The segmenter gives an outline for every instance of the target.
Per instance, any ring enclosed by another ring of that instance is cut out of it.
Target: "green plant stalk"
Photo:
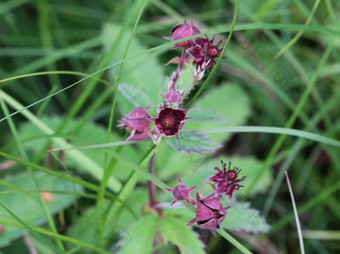
[[[88,182],[68,175],[63,174],[58,172],[36,164],[30,162],[12,155],[8,154],[4,152],[0,151],[0,156],[2,156],[7,159],[15,161],[20,164],[24,166],[26,166],[38,171],[57,177],[71,182],[82,186],[90,190],[97,192],[99,191],[99,187],[94,184]],[[111,199],[116,200],[126,206],[126,204],[121,200],[118,199],[116,195],[109,192],[106,192],[107,197]],[[134,212],[128,207],[126,208],[134,214]]]
[[[305,254],[305,250],[303,240],[302,232],[300,223],[296,207],[294,196],[291,186],[289,178],[287,171],[285,173],[288,187],[290,194],[293,208],[294,214],[296,220],[296,224],[298,233],[299,240],[301,253],[304,254]]]
[[[296,43],[303,34],[304,33],[303,31],[299,31],[286,45],[286,46],[279,51],[274,57],[274,59],[276,59],[283,55],[286,51]],[[320,0],[316,0],[314,4],[313,8],[305,24],[307,26],[309,25],[317,9],[320,2]]]
[[[208,134],[209,133],[225,133],[223,132],[231,133],[267,133],[287,135],[294,136],[311,140],[324,143],[324,144],[331,145],[336,147],[340,147],[340,142],[334,139],[324,136],[306,131],[296,130],[298,129],[284,128],[277,127],[259,126],[236,126],[234,127],[226,127],[198,130],[202,133]]]
[[[71,55],[76,55],[85,50],[91,48],[98,46],[101,44],[101,38],[96,37],[80,43],[60,50],[58,52],[54,52],[47,56],[39,59],[28,64],[16,70],[8,75],[8,77],[19,75],[22,75],[23,73],[27,73],[35,71],[46,66],[46,64],[59,60]]]
[[[139,177],[139,175],[137,171],[133,171],[130,175],[126,183],[122,188],[119,193],[118,196],[119,199],[124,201],[125,202],[129,197],[134,189]],[[114,203],[109,209],[107,213],[107,218],[112,218],[115,220],[110,222],[109,231],[110,235],[113,231],[114,232],[116,221],[117,223],[118,217],[119,219],[118,213],[121,207],[121,204]],[[158,149],[158,146],[153,146],[146,154],[142,160],[140,162],[137,167],[143,172],[144,172],[150,177],[154,179],[158,179],[153,175],[151,174],[146,170],[140,168],[145,168],[152,157]],[[117,160],[121,161],[120,158],[126,159],[119,154],[119,153],[109,150],[106,149],[108,154],[112,156]]]
[[[88,121],[93,114],[105,101],[112,93],[115,88],[114,86],[109,86],[105,91],[100,94],[96,99],[86,110],[83,114],[83,115],[76,127],[73,129],[73,133],[76,134],[80,131],[83,125],[87,123],[85,122]]]
[[[231,25],[229,34],[226,42],[223,48],[223,50],[220,56],[217,60],[215,65],[210,73],[207,78],[199,89],[191,99],[188,104],[184,105],[186,109],[190,108],[190,107],[198,97],[204,90],[208,84],[214,73],[216,71],[219,64],[222,58],[223,57],[227,47],[229,45],[231,38],[235,25],[237,17],[238,8],[239,0],[236,0],[235,5],[234,15],[233,20]]]
[[[102,170],[100,166],[95,162],[89,158],[79,151],[68,151],[68,155],[81,166],[85,170],[90,173],[98,179],[101,179],[100,173]],[[51,135],[56,134],[53,130],[30,112],[30,111],[26,110],[22,110],[21,113],[34,124],[43,132],[46,134]],[[2,98],[11,106],[16,109],[22,109],[23,106],[4,92],[0,90],[0,98]],[[109,188],[114,191],[118,191],[121,187],[121,183],[116,179],[110,176],[109,184]],[[53,142],[54,142],[60,147],[65,147],[63,148],[72,147],[64,139],[60,138],[52,138]]]
[[[23,221],[19,218],[12,212],[3,204],[0,201],[0,206],[4,209],[16,220],[25,228],[31,232],[29,233],[31,233],[42,242],[49,246],[53,249],[58,253],[63,253],[63,250],[59,248],[53,244],[48,240],[42,236],[36,231],[32,228],[30,227]],[[56,234],[56,235],[58,234],[54,233],[52,234]]]
[[[103,233],[105,221],[104,216],[105,215],[104,208],[104,195],[107,183],[109,178],[112,174],[117,161],[113,157],[109,163],[107,161],[107,154],[105,154],[104,163],[104,167],[102,180],[100,184],[100,190],[98,194],[98,200],[97,205],[99,209],[100,213],[99,228],[99,238],[100,246],[103,247],[104,243]],[[120,66],[116,82],[113,93],[113,98],[112,102],[108,128],[107,135],[107,143],[109,143],[111,134],[114,116],[115,107],[117,98],[118,91],[118,87],[120,82],[122,71],[124,65],[124,61]],[[127,55],[131,42],[136,30],[138,24],[145,7],[148,0],[143,0],[136,3],[136,8],[139,9],[137,17],[131,34],[128,41],[123,55],[123,59],[125,59]],[[116,151],[120,153],[123,147],[119,147]]]
[[[57,75],[61,74],[68,75],[76,75],[90,78],[95,79],[100,82],[109,86],[111,85],[108,81],[98,78],[95,77],[85,73],[72,71],[65,71],[61,70],[59,71],[52,71],[38,72],[20,75],[12,77],[7,78],[0,80],[0,83],[4,83],[10,81],[24,78],[29,77],[39,76],[46,75]],[[3,88],[5,86],[0,86],[0,88]],[[57,95],[58,94],[54,94],[53,96]],[[50,98],[51,96],[47,97]],[[60,93],[60,92],[61,91],[57,92]]]
[[[108,66],[106,66],[111,60],[126,31],[126,29],[133,17],[129,16],[127,20],[125,21],[123,26],[117,39],[108,52],[105,57],[99,64],[98,69],[100,69],[89,76],[94,76],[99,77],[103,75],[103,71],[120,64],[127,60],[126,59],[124,60]],[[72,107],[69,113],[66,117],[64,122],[58,127],[57,133],[58,133],[65,128],[67,124],[71,121],[84,104],[88,97],[89,97],[96,86],[97,82],[93,81],[88,84],[87,85],[75,103]],[[81,79],[78,83],[82,81]],[[82,79],[85,80],[86,78]]]
[[[9,12],[10,10],[15,8],[28,2],[33,1],[31,0],[17,0],[15,1],[8,1],[1,4],[0,5],[0,14],[1,16],[5,13]]]
[[[58,234],[55,233],[39,227],[33,225],[29,225],[25,223],[18,218],[15,219],[21,223],[10,222],[12,221],[0,220],[1,224],[20,228],[27,229],[36,237],[43,242],[48,242],[48,240],[44,238],[41,237],[43,236],[37,236],[37,233],[44,234],[44,235],[53,237],[61,240],[67,242],[77,245],[85,247],[92,250],[97,251],[100,253],[110,254],[110,252],[108,252],[97,247],[78,240],[62,235]],[[57,247],[53,245],[48,245],[52,248],[59,253],[67,253],[65,252],[55,248]],[[2,205],[1,202],[0,205]]]
[[[276,179],[273,184],[266,202],[264,206],[263,214],[265,218],[266,217],[275,199],[275,197],[279,189],[280,185],[281,182],[284,176],[284,171],[287,171],[294,160],[295,157],[299,152],[304,145],[305,144],[304,140],[300,139],[299,139],[294,145],[291,149],[291,150],[287,158],[281,168]],[[308,124],[306,129],[308,130],[314,127],[315,129],[315,126],[320,120],[323,116],[327,115],[327,112],[333,108],[335,103],[338,101],[338,94],[335,94],[328,101],[322,108],[313,118]],[[336,156],[334,157],[332,156],[335,160]]]
[[[328,45],[323,55],[311,80],[300,99],[299,102],[284,128],[291,128],[306,102],[310,93],[313,89],[316,83],[318,77],[333,47],[334,43],[334,37],[332,42]],[[270,164],[271,161],[283,143],[286,138],[286,134],[281,134],[267,156],[264,164],[261,168],[257,174],[252,180],[248,186],[244,196],[244,198],[248,197],[254,187],[261,176],[265,170]]]
[[[26,151],[24,149],[20,139],[15,125],[12,119],[13,118],[8,118],[7,120],[16,144],[17,144],[18,149],[23,157],[27,160],[28,158]],[[49,226],[54,233],[57,233],[57,230],[54,221],[50,212],[42,196],[39,193],[39,198],[40,204],[43,210]],[[39,187],[39,186],[37,181],[33,173],[31,168],[27,167],[29,174],[34,186],[38,191]],[[0,103],[5,116],[6,115],[10,114],[6,105],[2,99],[0,97]],[[59,239],[56,239],[57,244],[58,246],[61,250],[65,250],[65,249],[62,243]]]
[[[319,203],[325,200],[326,198],[334,193],[340,189],[340,182],[338,182],[328,187],[315,197],[310,200],[306,203],[300,206],[297,210],[298,210],[298,214],[301,214],[315,206]],[[294,219],[294,213],[292,212],[276,223],[273,226],[270,232],[269,233],[270,235],[274,234],[281,228]]]
[[[48,53],[49,51],[53,50],[53,44],[52,37],[50,32],[51,30],[49,27],[49,21],[48,17],[49,13],[48,7],[49,9],[48,2],[45,0],[40,0],[36,1],[36,9],[38,10],[38,14],[39,32],[41,41],[43,46],[43,50]],[[51,91],[61,89],[61,84],[60,80],[58,76],[48,76],[51,86],[52,84]],[[48,64],[47,63],[47,67],[48,71],[53,71],[57,69],[56,62],[52,62]],[[60,104],[64,106],[64,108],[67,104],[67,102],[66,98],[63,94],[62,96],[56,98],[59,100]]]

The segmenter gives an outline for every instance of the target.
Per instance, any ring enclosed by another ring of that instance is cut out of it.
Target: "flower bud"
[[[180,200],[185,200],[189,205],[190,203],[190,193],[196,186],[189,188],[185,185],[183,184],[179,176],[178,179],[179,184],[172,189],[168,188],[164,188],[168,191],[172,192],[174,197],[174,199],[171,205],[175,204],[176,202]]]
[[[200,33],[200,31],[193,23],[193,21],[190,21],[190,24],[186,23],[188,22],[186,21],[183,23],[178,24],[172,28],[171,33],[171,37],[165,37],[163,38],[171,40],[173,41],[181,39],[195,35]],[[171,49],[180,48],[188,48],[193,46],[194,45],[193,40],[189,40],[181,42],[175,44],[175,46]]]
[[[214,236],[216,236],[216,231],[215,233],[216,228],[220,228],[222,222],[227,214],[226,210],[230,208],[230,206],[226,207],[223,207],[220,202],[218,198],[214,197],[215,198],[210,198],[200,199],[198,192],[196,195],[197,200],[196,217],[187,224],[188,226],[194,223],[195,221],[199,225],[206,228],[210,229]]]
[[[150,121],[151,123],[150,117],[147,111],[149,107],[146,110],[141,107],[137,107],[131,111],[128,115],[122,114],[126,117],[118,121],[120,123],[118,127],[127,129],[127,130],[131,132],[131,134],[127,139],[125,142],[130,141],[141,141],[146,139],[149,135],[150,125]]]
[[[171,104],[177,103],[181,102],[182,99],[184,94],[184,91],[180,91],[182,92],[175,90],[171,90],[168,92],[163,96],[166,101]]]

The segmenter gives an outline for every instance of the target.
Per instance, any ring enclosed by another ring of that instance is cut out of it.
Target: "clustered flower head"
[[[194,46],[189,49],[188,48],[188,52],[194,59],[193,63],[196,64],[196,68],[205,69],[208,65],[210,72],[214,63],[216,63],[215,59],[221,56],[223,49],[219,49],[219,47],[222,42],[223,41],[219,41],[215,46],[214,43],[214,36],[210,41],[207,37],[205,38],[198,38],[194,39]]]
[[[238,174],[240,173],[241,169],[235,167],[231,170],[231,163],[229,160],[228,172],[226,169],[226,165],[222,160],[221,162],[222,166],[223,170],[222,170],[217,167],[214,169],[218,171],[216,172],[214,176],[208,179],[207,182],[212,182],[214,183],[215,191],[215,196],[220,196],[224,194],[228,196],[230,202],[234,190],[239,190],[239,188],[244,186],[238,184],[238,182],[240,182],[244,180],[246,176],[241,177],[243,178],[238,178]]]
[[[223,221],[227,214],[226,210],[232,206],[223,207],[220,201],[224,198],[223,194],[227,195],[230,202],[233,192],[243,186],[237,183],[244,180],[245,176],[238,178],[238,175],[241,170],[234,167],[231,171],[231,162],[229,162],[228,170],[226,170],[226,164],[221,161],[223,170],[216,167],[217,172],[212,177],[208,178],[206,182],[214,182],[213,189],[215,190],[208,196],[201,198],[198,192],[196,195],[196,201],[190,198],[190,193],[196,186],[189,188],[183,184],[180,178],[178,177],[179,184],[172,189],[168,189],[166,190],[173,192],[174,200],[171,205],[180,200],[185,200],[189,204],[196,206],[196,217],[186,224],[189,226],[196,222],[201,226],[210,229],[214,236],[216,235],[216,228],[220,228]]]
[[[184,109],[182,104],[185,91],[179,91],[180,85],[179,78],[186,63],[195,65],[193,73],[194,80],[192,88],[196,84],[203,78],[205,70],[208,66],[210,70],[215,62],[215,58],[220,57],[222,49],[219,49],[221,41],[214,46],[214,37],[211,41],[207,38],[200,38],[190,39],[182,42],[176,43],[172,49],[182,48],[181,57],[176,57],[168,62],[178,64],[177,68],[171,76],[167,92],[163,94],[164,102],[158,106],[158,114],[154,117],[150,117],[148,112],[150,105],[145,109],[141,107],[137,107],[131,111],[128,115],[123,114],[124,117],[119,121],[118,127],[123,128],[130,132],[129,136],[125,141],[135,142],[142,141],[150,137],[155,144],[161,135],[170,136],[175,136],[179,143],[178,133],[182,128],[189,117],[186,116],[189,109]],[[171,31],[171,37],[164,38],[174,41],[196,35],[201,33],[191,20],[189,23],[185,21],[174,26]]]

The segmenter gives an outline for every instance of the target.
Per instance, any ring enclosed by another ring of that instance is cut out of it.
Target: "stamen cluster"
[[[179,184],[172,189],[166,189],[173,193],[174,199],[171,205],[172,205],[179,200],[185,200],[189,204],[196,206],[196,217],[186,224],[189,226],[196,222],[201,226],[210,229],[214,236],[216,233],[216,228],[220,228],[223,221],[227,214],[226,210],[232,207],[230,206],[223,207],[221,203],[224,193],[230,202],[233,192],[244,186],[237,184],[245,179],[245,176],[238,178],[241,169],[235,167],[231,170],[231,162],[229,162],[228,170],[226,170],[226,164],[221,161],[223,170],[216,167],[217,172],[211,177],[206,180],[206,182],[213,182],[213,193],[203,198],[196,192],[196,200],[190,199],[190,193],[196,186],[189,188],[183,184],[180,178],[178,177]]]

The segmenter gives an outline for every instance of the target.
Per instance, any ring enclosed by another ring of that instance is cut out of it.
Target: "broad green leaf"
[[[133,85],[148,95],[152,102],[157,104],[160,94],[160,88],[164,81],[163,68],[162,64],[159,63],[154,55],[148,54],[143,54],[137,58],[124,62],[120,83],[125,83]],[[106,49],[110,48],[120,33],[121,26],[112,23],[108,23],[104,26],[103,33],[103,42]],[[130,31],[126,31],[116,52],[113,61],[118,61],[122,60],[128,39],[130,36]],[[148,49],[139,42],[137,38],[133,38],[130,45],[127,57],[135,55]],[[122,113],[127,113],[131,111],[133,107],[126,99],[122,97],[118,97],[118,101],[117,101]],[[115,81],[118,73],[119,73],[119,66],[116,67],[109,70],[113,81]]]
[[[141,90],[129,84],[123,83],[124,84],[119,84],[119,86],[118,88],[121,94],[131,103],[135,106],[137,107],[141,107],[145,109],[150,105],[151,107],[150,106],[151,109],[154,108],[154,105],[148,96]]]
[[[200,241],[197,233],[192,230],[182,221],[172,216],[164,216],[160,221],[160,229],[163,237],[165,241],[170,242],[177,246],[181,254],[196,254],[205,253],[203,249],[204,245],[202,241]]]
[[[123,232],[125,232],[128,225],[130,225],[135,222],[138,218],[142,216],[143,212],[143,208],[144,204],[148,202],[148,198],[146,190],[144,189],[137,188],[125,203],[133,206],[133,212],[136,214],[133,214],[129,211],[123,207],[121,211],[114,218],[107,214],[105,215],[106,223],[103,231],[104,235],[104,239],[110,240],[112,237],[116,236],[121,237]],[[99,211],[94,208],[96,207],[92,207],[87,209],[84,213],[80,215],[76,222],[71,225],[68,230],[67,235],[78,240],[92,244],[96,244],[99,240],[99,225],[100,215]],[[110,223],[117,220],[118,217],[118,220],[113,233],[110,233]],[[105,209],[109,208],[109,204],[107,201],[105,204]]]
[[[190,117],[190,121],[207,121],[220,122],[225,123],[226,121],[224,116],[220,113],[219,112],[207,109],[195,108],[193,108],[189,110],[187,116]]]
[[[217,149],[221,147],[221,146],[216,143],[213,139],[205,137],[204,135],[199,133],[195,131],[180,131],[178,134],[179,139],[179,143],[175,137],[170,137],[164,138],[168,145],[180,152],[185,152],[190,154],[194,153],[203,154],[204,152],[211,153],[215,151]]]
[[[40,225],[47,221],[40,203],[36,192],[29,192],[35,190],[33,183],[27,171],[7,178],[5,180],[9,183],[14,185],[26,192],[10,192],[17,190],[0,184],[1,202],[5,205],[22,220],[27,223],[35,225]],[[82,188],[78,185],[73,184],[67,181],[48,175],[38,172],[34,172],[34,176],[36,177],[40,190],[52,191],[81,192]],[[71,204],[75,202],[75,194],[56,194],[52,193],[54,199],[46,203],[50,212],[55,213],[67,207]],[[9,244],[14,239],[19,237],[24,234],[26,230],[19,228],[8,226],[7,225],[4,231],[0,238],[0,247]],[[8,213],[2,208],[0,208],[0,215],[8,215]]]
[[[142,218],[130,226],[128,230],[123,233],[123,239],[119,244],[121,248],[120,254],[129,254],[134,253],[147,254],[152,253],[153,245],[153,240],[159,224],[159,215],[149,215]]]
[[[270,227],[263,217],[260,216],[259,211],[250,207],[250,203],[242,202],[232,202],[232,203],[227,204],[233,206],[227,210],[227,215],[222,223],[222,227],[229,230],[241,231],[255,233],[265,233],[269,231]]]
[[[235,84],[224,83],[219,86],[212,89],[206,92],[197,100],[193,106],[193,108],[201,108],[205,110],[209,110],[216,111],[222,114],[227,123],[215,122],[198,122],[187,120],[183,128],[185,130],[195,130],[206,129],[230,126],[235,126],[239,125],[244,124],[251,112],[250,103],[248,96],[244,92],[241,87]],[[218,143],[222,143],[229,135],[225,133],[218,133],[214,134],[208,134],[209,137],[213,137]]]
[[[102,144],[106,143],[107,132],[105,128],[93,123],[87,123],[77,135],[72,135],[72,132],[79,122],[78,120],[72,120],[66,128],[64,133],[61,135],[70,135],[68,138],[73,146],[83,146],[97,144]],[[21,140],[27,140],[24,144],[25,148],[32,151],[37,152],[47,140],[53,138],[49,136],[43,136],[40,130],[32,123],[29,122],[22,125],[20,129]],[[98,165],[102,169],[105,154],[104,153],[104,149],[84,149],[86,150],[79,150]],[[121,179],[125,179],[132,172],[118,161],[116,168],[119,169],[114,172],[114,177]],[[45,117],[40,120],[51,128],[55,129],[64,120],[59,117]],[[83,173],[85,168],[71,157],[67,155],[74,150],[69,151],[65,151],[65,164],[70,167],[74,167],[78,169]],[[124,155],[136,162],[141,156],[141,155],[134,150],[132,146],[125,146],[123,149]],[[111,141],[122,141],[121,137],[114,133],[111,136]],[[53,148],[57,148],[55,143],[52,142]],[[99,180],[102,174],[98,174],[98,178]]]

